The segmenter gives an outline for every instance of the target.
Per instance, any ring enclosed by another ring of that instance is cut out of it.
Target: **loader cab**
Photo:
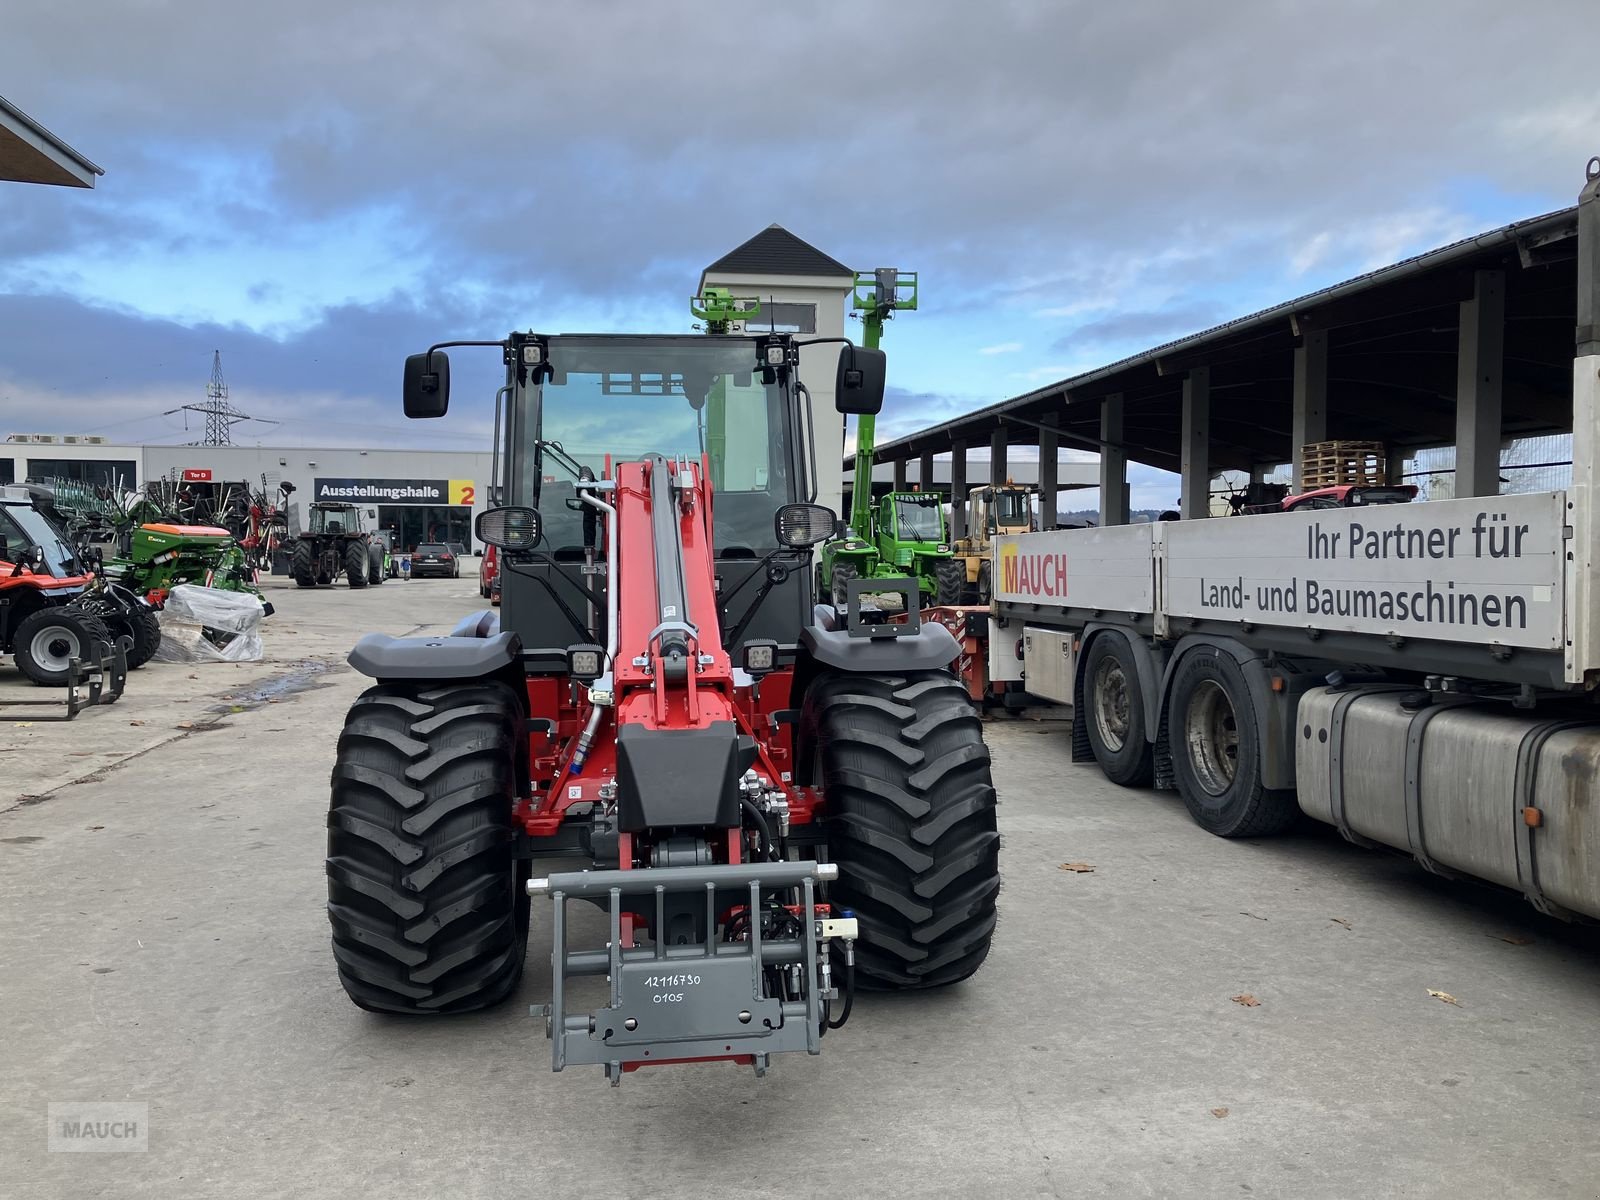
[[[356,506],[322,503],[312,505],[309,513],[308,530],[311,534],[336,536],[357,533],[361,530],[360,514]]]
[[[940,495],[932,492],[889,493],[881,502],[877,523],[879,552],[884,561],[910,568],[915,556],[948,544]]]
[[[1001,487],[992,489],[986,527],[991,536],[1029,531],[1032,525],[1029,491],[1025,488]]]
[[[780,506],[809,498],[811,466],[802,433],[793,370],[764,369],[755,337],[566,335],[540,339],[539,365],[530,369],[520,352],[508,352],[503,472],[508,503],[538,508],[543,535],[538,554],[503,554],[501,564],[502,626],[519,631],[528,647],[556,647],[601,640],[606,588],[603,522],[576,500],[579,477],[614,478],[616,465],[654,455],[708,462],[713,492],[714,557],[718,594],[728,599],[721,621],[725,636],[793,644],[811,611],[810,570],[795,570],[773,582],[766,559],[775,550],[774,517]]]

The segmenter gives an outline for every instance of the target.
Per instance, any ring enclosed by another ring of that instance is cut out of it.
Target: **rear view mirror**
[[[842,414],[859,415],[875,415],[881,411],[886,381],[886,355],[880,350],[846,345],[840,355],[836,380],[835,399],[836,410]]]
[[[407,417],[417,419],[442,417],[447,413],[449,392],[449,362],[446,353],[437,351],[408,356],[405,365],[403,389],[404,412]]]

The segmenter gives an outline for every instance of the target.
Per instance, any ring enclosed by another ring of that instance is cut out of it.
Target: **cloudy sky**
[[[1574,202],[1587,156],[1600,151],[1600,92],[1593,86],[1593,11],[1587,0],[1276,3],[867,2],[725,7],[652,0],[278,3],[12,0],[0,36],[0,93],[108,170],[94,192],[0,184],[0,431],[99,432],[119,440],[195,441],[199,430],[162,411],[200,398],[217,348],[237,405],[282,424],[239,426],[235,439],[296,444],[485,445],[496,365],[457,358],[453,416],[418,428],[397,417],[402,355],[445,337],[498,337],[510,328],[683,331],[700,268],[773,221],[859,269],[891,264],[920,272],[923,307],[891,327],[890,434],[909,431],[1453,239]],[[1172,504],[1170,481],[1138,475],[1134,504]]]

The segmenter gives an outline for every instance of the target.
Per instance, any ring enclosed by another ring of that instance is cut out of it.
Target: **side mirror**
[[[449,359],[443,351],[408,356],[405,364],[403,388],[404,412],[407,418],[420,419],[442,417],[447,413],[449,393]]]
[[[795,503],[781,506],[775,515],[774,527],[777,541],[780,546],[791,549],[808,548],[827,540],[835,531],[838,521],[836,514],[825,506],[806,503]]]
[[[489,509],[478,516],[474,524],[474,530],[477,540],[500,549],[513,551],[533,549],[542,537],[541,517],[537,510],[529,507],[514,506]]]
[[[880,350],[846,345],[840,355],[836,380],[835,397],[836,410],[842,414],[857,415],[875,415],[881,411],[886,383],[886,355]]]

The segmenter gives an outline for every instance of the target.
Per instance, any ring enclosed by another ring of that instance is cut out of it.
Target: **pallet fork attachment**
[[[827,942],[833,937],[854,941],[855,920],[821,921],[815,898],[815,884],[837,878],[837,867],[810,861],[773,862],[558,873],[528,882],[529,895],[549,895],[553,902],[552,1004],[532,1007],[532,1015],[545,1017],[556,1072],[569,1064],[602,1065],[614,1087],[625,1073],[641,1066],[687,1060],[728,1060],[751,1063],[758,1076],[764,1074],[772,1053],[797,1050],[820,1054],[825,1002],[832,992]],[[668,900],[692,901],[703,897],[705,941],[632,947],[624,922],[630,899],[655,907],[654,929],[665,929]],[[798,937],[762,936],[760,920],[749,921],[748,937],[735,941],[715,941],[719,912],[741,904],[760,914],[770,894],[799,888]],[[572,900],[608,901],[610,927],[607,947],[593,952],[568,949],[567,903]],[[568,1012],[567,982],[579,976],[605,976],[609,983],[609,1004],[591,1014]],[[763,972],[772,967],[799,968],[799,997],[783,999],[764,995]]]
[[[65,700],[0,700],[0,709],[65,708],[61,713],[0,714],[0,721],[19,722],[60,722],[73,720],[84,708],[112,704],[121,698],[125,687],[127,668],[125,648],[119,643],[86,667],[82,659],[75,658],[69,661]],[[79,687],[86,687],[87,695],[80,694]]]

